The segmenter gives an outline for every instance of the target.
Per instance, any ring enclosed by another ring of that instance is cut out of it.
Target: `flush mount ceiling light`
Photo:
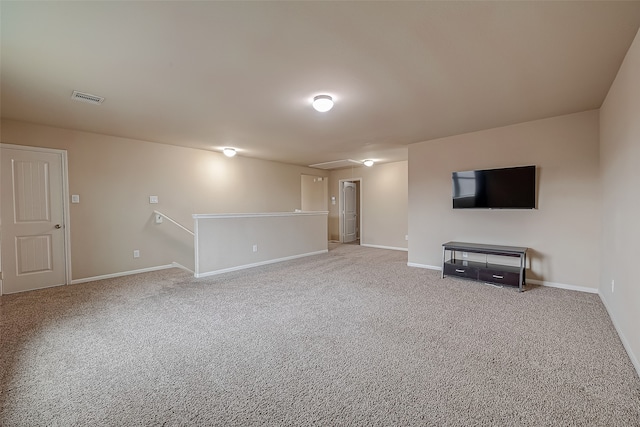
[[[234,157],[237,153],[235,149],[233,148],[225,148],[222,150],[225,156],[230,157]]]
[[[331,96],[327,95],[318,95],[314,97],[312,105],[313,105],[313,108],[319,112],[326,112],[330,110],[333,106],[333,100]]]
[[[364,160],[363,163],[365,166],[370,167],[374,165],[374,161],[369,159],[368,160]]]

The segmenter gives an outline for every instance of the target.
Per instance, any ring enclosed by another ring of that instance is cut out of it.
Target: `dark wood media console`
[[[447,275],[460,277],[495,284],[517,286],[522,293],[525,284],[526,254],[528,248],[524,247],[503,246],[497,245],[489,245],[461,242],[449,242],[443,244],[443,261],[441,278],[443,278]],[[456,258],[456,252],[461,252],[474,253],[504,257],[518,257],[520,261],[520,266],[512,266],[495,263],[462,260]],[[451,258],[446,261],[446,252],[451,251]]]

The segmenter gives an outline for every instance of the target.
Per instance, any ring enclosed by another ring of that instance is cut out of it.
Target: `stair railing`
[[[166,219],[185,231],[193,236],[194,236],[194,232],[190,230],[175,220],[165,214],[160,212],[156,210],[154,210],[155,218],[156,223],[160,223],[162,220],[162,218],[166,218]]]

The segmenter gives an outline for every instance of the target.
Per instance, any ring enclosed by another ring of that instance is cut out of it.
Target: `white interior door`
[[[2,192],[0,207],[1,235],[2,288],[1,293],[6,294],[66,284],[66,268],[64,218],[63,158],[61,153],[1,147],[0,152],[0,185]]]
[[[343,234],[343,242],[346,243],[351,242],[356,240],[357,229],[356,192],[356,184],[352,182],[343,182],[343,198],[344,202],[343,219],[343,225],[344,229]]]

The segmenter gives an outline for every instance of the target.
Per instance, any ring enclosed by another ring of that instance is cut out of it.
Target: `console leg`
[[[519,292],[523,292],[523,290],[525,279],[526,259],[526,253],[520,256],[520,269],[519,288]]]

